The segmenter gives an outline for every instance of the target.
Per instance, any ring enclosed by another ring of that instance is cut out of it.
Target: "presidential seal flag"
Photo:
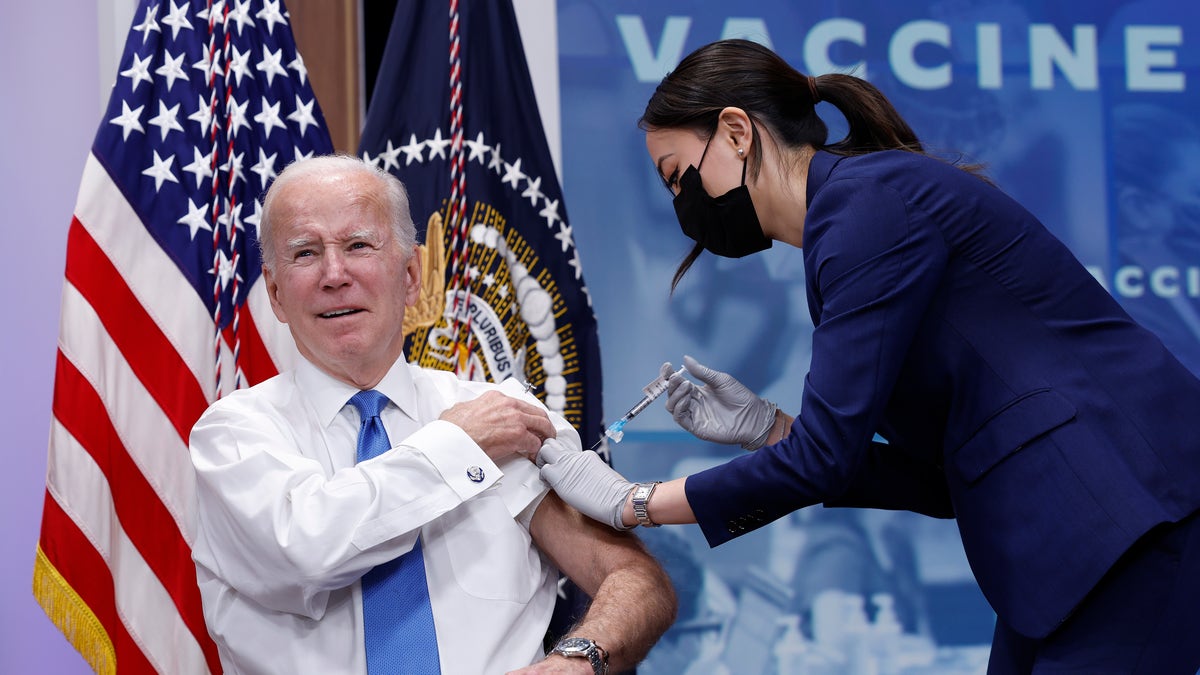
[[[589,446],[601,433],[601,378],[595,318],[536,102],[511,2],[460,3],[455,0],[428,0],[398,3],[367,115],[360,150],[362,158],[397,175],[408,187],[414,219],[424,229],[426,280],[421,303],[411,314],[408,359],[420,365],[456,371],[462,378],[495,381],[516,377],[530,384],[548,407],[566,416]]]
[[[586,447],[602,434],[601,374],[595,318],[534,94],[514,11],[509,0],[463,3],[454,0],[419,0],[398,3],[367,115],[360,148],[362,158],[397,175],[408,187],[413,217],[424,231],[424,280],[421,303],[408,315],[407,359],[423,366],[452,370],[466,379],[500,381],[513,376],[529,384],[547,407],[565,416],[578,430]],[[580,614],[587,597],[564,579],[550,632],[566,630]]]
[[[296,360],[295,348],[286,328],[274,319],[261,280],[256,231],[264,188],[287,163],[333,150],[281,0],[142,0],[136,11],[109,102],[85,165],[68,237],[42,527],[36,551],[32,590],[47,614],[98,673],[218,673],[221,669],[216,648],[205,627],[191,554],[193,483],[187,441],[191,426],[209,404],[223,394],[264,380]]]

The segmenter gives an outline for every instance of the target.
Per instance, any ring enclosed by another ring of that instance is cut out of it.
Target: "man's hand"
[[[541,477],[551,486],[561,499],[592,519],[618,530],[632,529],[623,523],[622,516],[626,500],[634,485],[610,467],[593,451],[579,451],[556,439],[547,439],[536,459],[537,464],[541,467]]]
[[[689,356],[684,356],[684,365],[688,373],[704,384],[700,386],[673,372],[670,362],[662,365],[661,372],[664,377],[669,377],[666,407],[677,424],[701,439],[728,444],[736,443],[750,451],[763,446],[775,422],[777,406],[755,394],[730,375],[704,366]]]
[[[549,656],[544,660],[521,669],[515,671],[511,671],[506,675],[593,675],[593,670],[587,658],[569,658],[554,654]]]
[[[453,423],[463,429],[484,451],[492,460],[497,462],[515,453],[534,460],[544,440],[556,438],[557,432],[543,409],[531,404],[495,391],[490,391],[474,399],[458,403],[443,412],[439,419]]]

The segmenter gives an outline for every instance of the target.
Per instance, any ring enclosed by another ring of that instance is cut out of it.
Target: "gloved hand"
[[[629,530],[634,526],[624,526],[622,519],[625,503],[635,484],[627,480],[609,466],[593,451],[578,451],[556,438],[549,438],[543,443],[535,462],[541,468],[540,475],[564,501],[592,519],[605,523],[618,530]]]
[[[746,450],[755,450],[763,446],[775,422],[777,405],[756,395],[729,374],[708,368],[689,356],[684,356],[684,365],[687,372],[702,382],[703,386],[698,385],[680,375],[669,378],[666,407],[677,424],[701,439],[727,444],[738,443]],[[673,373],[671,363],[664,363],[659,372],[665,377]]]

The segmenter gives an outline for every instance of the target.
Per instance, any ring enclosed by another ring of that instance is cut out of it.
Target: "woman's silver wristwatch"
[[[632,492],[631,501],[635,516],[640,524],[644,527],[658,527],[659,525],[650,519],[648,507],[648,503],[656,487],[661,482],[659,481],[648,483],[636,483]]]
[[[578,637],[568,637],[560,640],[549,653],[569,657],[579,657],[588,659],[593,669],[594,675],[606,675],[608,668],[608,653],[598,646],[593,639]]]

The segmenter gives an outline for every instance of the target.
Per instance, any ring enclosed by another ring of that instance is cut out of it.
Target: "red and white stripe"
[[[232,367],[219,377],[220,363],[234,361],[227,330],[218,341],[218,359],[214,360],[209,337],[214,321],[203,302],[150,235],[100,163],[89,156],[69,233],[42,534],[38,545],[47,561],[107,632],[121,673],[220,673],[216,649],[205,629],[190,551],[193,535],[190,517],[194,488],[186,441],[192,425],[216,395],[216,389],[232,390],[236,386]],[[272,316],[261,281],[251,289],[241,335],[248,380],[259,381],[292,364],[297,357],[290,335]]]

